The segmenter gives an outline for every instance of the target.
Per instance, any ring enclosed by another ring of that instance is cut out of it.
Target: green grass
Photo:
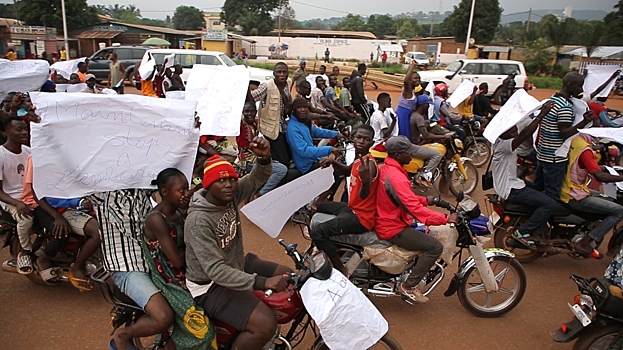
[[[552,89],[557,90],[562,87],[562,79],[560,78],[550,77],[528,76],[529,83],[536,85],[535,87],[543,89]]]
[[[407,70],[402,67],[402,65],[390,65],[384,68],[373,68],[373,69],[381,71],[385,73],[394,74],[406,74]]]

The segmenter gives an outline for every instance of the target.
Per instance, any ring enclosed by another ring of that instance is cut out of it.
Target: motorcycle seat
[[[390,242],[380,239],[374,231],[369,231],[362,234],[352,234],[336,235],[331,237],[331,240],[335,242],[362,247],[369,246],[384,247],[388,247],[392,245]],[[323,213],[317,213],[313,215],[311,222],[311,227],[330,220],[337,216]]]
[[[504,214],[512,214],[529,215],[533,213],[536,208],[525,204],[514,202],[506,201],[504,203]],[[561,202],[557,202],[557,205],[554,211],[553,216],[566,216],[571,215],[573,211],[568,207]]]

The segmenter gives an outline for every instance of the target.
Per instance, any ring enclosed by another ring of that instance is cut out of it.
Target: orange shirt
[[[78,72],[75,74],[77,74],[81,82],[86,83],[86,77],[87,73],[84,73]]]
[[[370,230],[374,228],[375,224],[377,187],[378,181],[378,166],[375,159],[369,155],[362,157],[365,160],[372,160],[377,168],[377,176],[372,180],[370,193],[367,198],[363,199],[360,198],[359,194],[362,184],[359,174],[359,167],[361,164],[361,159],[357,159],[352,165],[351,171],[349,193],[349,201],[348,205],[358,218],[362,226]]]
[[[22,194],[22,202],[28,206],[33,211],[38,205],[34,198],[34,193],[32,188],[33,180],[33,168],[32,155],[28,155],[27,162],[25,167],[24,182]]]
[[[158,97],[153,88],[153,82],[150,80],[142,80],[141,83],[141,91],[143,96],[154,97]]]

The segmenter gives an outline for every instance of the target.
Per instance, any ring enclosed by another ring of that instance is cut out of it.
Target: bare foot
[[[76,279],[86,280],[88,282],[77,281],[76,283],[82,287],[85,288],[89,288],[91,284],[89,279],[86,275],[81,268],[80,268],[75,264],[73,264],[70,268],[69,270],[72,276]]]

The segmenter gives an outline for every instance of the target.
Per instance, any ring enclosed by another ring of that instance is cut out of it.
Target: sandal
[[[17,272],[20,274],[26,275],[32,273],[33,271],[32,260],[30,254],[19,253],[17,259]]]
[[[599,259],[603,259],[604,255],[597,250],[593,249],[590,251],[578,249],[580,246],[575,244],[574,248],[575,252],[576,252],[585,258]]]
[[[526,234],[522,234],[517,231],[515,233],[515,238],[521,243],[527,247],[531,249],[535,249],[535,245],[547,245],[547,241],[546,241],[540,237],[534,235]]]
[[[114,340],[115,339],[111,339],[109,343],[109,349],[112,350],[118,350],[118,348]],[[131,345],[127,350],[138,350],[135,346]]]
[[[67,273],[66,274],[71,284],[76,288],[82,292],[85,291],[91,291],[93,288],[92,280],[90,278],[88,279],[77,278],[72,275],[71,271],[67,271]],[[85,287],[82,284],[88,285]]]

